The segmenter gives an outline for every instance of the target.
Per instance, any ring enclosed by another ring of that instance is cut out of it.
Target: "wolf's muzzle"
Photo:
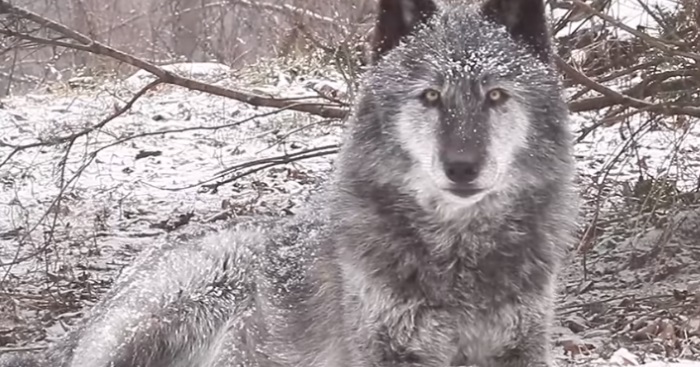
[[[466,197],[471,196],[481,191],[473,182],[478,178],[481,169],[482,161],[477,153],[463,150],[459,152],[455,151],[445,152],[442,157],[443,167],[446,176],[451,182],[449,191],[454,194],[461,197]]]
[[[466,151],[460,152],[446,152],[442,158],[444,171],[448,179],[456,185],[464,185],[472,183],[478,176],[481,169],[481,160],[477,153]]]

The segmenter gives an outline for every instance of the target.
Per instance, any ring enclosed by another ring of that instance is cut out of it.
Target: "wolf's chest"
[[[362,321],[359,326],[359,337],[378,353],[393,361],[419,361],[428,365],[437,365],[446,366],[483,361],[500,353],[503,349],[514,343],[519,332],[521,310],[514,304],[493,305],[491,309],[468,307],[437,307],[427,306],[417,300],[406,302],[394,302],[392,306],[387,306],[392,302],[387,299],[386,307],[371,314],[362,313],[359,317]]]

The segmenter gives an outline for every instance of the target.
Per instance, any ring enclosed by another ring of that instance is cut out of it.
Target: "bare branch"
[[[602,94],[604,97],[593,98],[581,101],[574,101],[569,104],[570,110],[574,112],[604,108],[616,104],[627,105],[635,108],[662,113],[668,115],[675,115],[682,114],[696,117],[700,117],[700,108],[696,107],[665,104],[658,104],[632,97],[626,94],[620,93],[602,85],[596,82],[566,63],[560,56],[555,56],[555,61],[558,67],[562,69],[567,75],[575,81],[589,88]]]
[[[289,14],[297,16],[303,16],[332,25],[338,25],[338,20],[333,18],[324,16],[313,12],[307,9],[300,8],[287,4],[278,5],[267,3],[255,3],[245,0],[238,0],[233,3],[235,4],[239,4],[254,8],[260,8],[274,11],[289,15]]]
[[[231,174],[236,173],[230,177],[215,183],[202,185],[203,188],[208,190],[213,193],[217,191],[219,187],[237,180],[241,178],[277,165],[282,165],[302,160],[329,155],[336,154],[339,150],[339,146],[334,144],[282,155],[245,162],[228,168],[220,172],[213,178],[208,181]],[[237,173],[249,167],[255,167],[241,173]]]
[[[153,74],[163,83],[177,85],[189,89],[229,98],[260,107],[286,108],[293,110],[312,114],[327,118],[344,118],[348,112],[346,108],[338,105],[315,103],[292,103],[274,98],[265,97],[248,92],[224,88],[177,75],[149,62],[94,40],[57,22],[52,21],[37,14],[10,4],[4,0],[0,0],[0,11],[12,14],[32,21],[82,44],[74,48],[72,44],[66,43],[61,46],[87,51],[96,55],[106,56],[147,71]]]
[[[643,32],[637,30],[608,15],[593,8],[591,6],[580,0],[571,0],[577,5],[590,14],[592,14],[645,41],[649,44],[662,51],[665,53],[672,55],[685,57],[696,61],[700,61],[700,54],[682,51],[671,48],[666,41],[653,37]]]

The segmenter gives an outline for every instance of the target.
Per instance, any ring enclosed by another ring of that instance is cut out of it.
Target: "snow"
[[[645,9],[657,9],[670,10],[675,9],[678,3],[676,0],[615,0],[607,9],[604,13],[635,29],[639,26],[644,27],[646,33],[654,36],[658,35],[657,28],[659,26],[654,18]],[[556,35],[560,37],[564,36],[577,29],[589,21],[585,19],[580,21],[572,22],[565,28]],[[552,12],[552,19],[559,19],[564,16],[569,12],[567,9],[554,9]],[[614,28],[619,39],[628,39],[634,36],[623,30]],[[599,3],[604,0],[596,0],[594,1],[583,1],[589,5]],[[591,19],[596,22],[602,22],[602,20],[595,17]]]
[[[656,176],[667,174],[679,178],[678,186],[682,189],[691,189],[697,186],[700,161],[691,159],[700,149],[700,127],[694,122],[688,131],[661,128],[654,130],[651,125],[642,129],[641,133],[635,132],[646,123],[641,117],[631,120],[628,125],[621,124],[612,128],[604,128],[596,129],[576,146],[576,153],[579,163],[580,172],[587,176],[595,176],[616,161],[615,169],[611,174],[616,180],[623,181],[635,180],[641,175],[649,174]],[[600,118],[574,115],[574,124],[578,130],[595,122]],[[634,142],[634,149],[623,155],[624,160],[620,161],[617,155],[626,145],[631,143],[629,136],[637,135]],[[639,163],[641,159],[649,170],[641,170]]]
[[[607,364],[611,366],[630,366],[653,367],[695,367],[700,366],[700,362],[680,359],[672,362],[659,360],[652,361],[645,363],[640,363],[639,358],[635,355],[625,348],[621,348],[616,351],[613,354],[607,362],[603,361],[594,361],[595,364]]]
[[[274,109],[258,108],[232,100],[170,86],[162,86],[145,95],[126,113],[86,137],[79,138],[73,145],[65,166],[64,181],[70,181],[68,197],[61,204],[64,216],[59,225],[72,236],[87,236],[96,231],[96,217],[101,216],[107,228],[116,229],[126,237],[148,230],[142,223],[133,223],[124,218],[124,213],[150,213],[139,218],[152,221],[162,213],[184,212],[211,213],[213,208],[221,208],[222,199],[238,202],[256,198],[260,190],[246,185],[225,185],[215,195],[204,193],[199,185],[233,164],[339,143],[339,127],[318,123],[319,119],[305,114],[288,111],[277,113]],[[96,91],[71,91],[61,94],[33,94],[3,99],[4,109],[0,109],[0,141],[6,144],[19,145],[50,141],[60,136],[67,136],[99,123],[131,97],[123,95],[123,82],[104,85]],[[0,191],[0,234],[18,227],[34,228],[61,190],[61,171],[55,163],[64,156],[66,144],[57,146],[27,149],[16,153],[0,171],[5,188]],[[287,196],[298,196],[301,188],[278,172],[252,175],[273,185],[269,190],[285,192]],[[296,166],[309,175],[317,176],[331,168],[329,157],[320,157],[299,162]],[[286,97],[315,96],[307,80],[291,84],[284,92]],[[209,64],[191,65],[190,74],[201,77],[222,70]],[[9,262],[16,254],[6,250],[14,247],[14,240],[0,241],[0,261]],[[143,71],[125,80],[134,85],[138,79],[145,84]],[[10,154],[12,148],[0,146],[0,163]],[[137,160],[138,152],[157,152],[161,154]],[[212,81],[216,76],[202,78]]]
[[[75,178],[68,187],[58,220],[55,242],[81,243],[77,248],[57,246],[61,260],[49,265],[57,272],[71,256],[88,265],[109,267],[122,254],[125,245],[138,248],[150,245],[161,232],[151,225],[178,213],[195,213],[195,221],[202,224],[225,208],[248,208],[253,215],[262,208],[272,211],[290,210],[307,195],[314,181],[304,181],[303,177],[323,177],[332,167],[332,155],[295,163],[295,175],[288,171],[272,169],[241,179],[239,183],[222,186],[216,194],[204,192],[199,185],[233,164],[337,143],[342,129],[338,126],[319,124],[320,119],[305,114],[288,111],[272,115],[273,110],[255,107],[232,100],[170,86],[162,86],[145,95],[126,113],[94,132],[75,141],[65,165],[65,180]],[[613,164],[618,151],[630,142],[625,137],[644,122],[640,119],[630,121],[627,127],[598,128],[576,145],[578,167],[585,184],[598,180],[609,165],[615,169],[606,179],[635,180],[641,172],[635,161],[643,157],[650,168],[667,167],[666,172],[679,174],[681,184],[689,187],[697,182],[697,162],[680,165],[700,149],[700,126],[692,123],[687,131],[663,129],[648,131],[638,137],[636,152]],[[33,94],[4,99],[0,115],[1,142],[14,145],[46,141],[74,133],[98,123],[130,98],[119,94],[124,84],[118,81],[93,90],[68,91],[62,94]],[[33,228],[39,224],[39,235],[52,223],[52,213],[44,220],[47,208],[61,190],[60,182],[61,170],[55,165],[65,154],[65,145],[36,148],[18,152],[0,172],[4,187],[0,192],[0,235],[18,227]],[[343,85],[340,79],[285,77],[284,88],[277,88],[281,76],[270,78],[269,84],[255,84],[280,96],[314,96],[308,84],[334,86]],[[5,263],[32,252],[42,243],[36,235],[15,253],[16,238],[0,236],[0,261]],[[619,351],[608,361],[600,360],[595,364],[661,366],[661,361],[639,364],[637,358]],[[599,116],[590,113],[572,116],[573,130],[578,131],[598,120]],[[235,83],[219,76],[208,78],[206,72],[219,73],[220,69],[206,65],[203,70],[192,67],[191,74],[221,83]],[[15,275],[29,274],[32,267],[24,263],[11,270]],[[90,243],[99,237],[99,254],[106,262],[97,261]],[[160,151],[160,155],[137,159],[137,153]],[[148,83],[140,72],[126,80]],[[12,149],[4,147],[0,149],[0,161],[4,160]],[[688,366],[690,362],[680,361],[666,366]],[[51,328],[50,337],[60,335],[63,331]],[[262,199],[262,206],[248,204]]]
[[[206,82],[212,82],[231,74],[233,70],[228,66],[223,64],[211,62],[201,62],[197,63],[177,63],[165,65],[161,67],[164,71],[172,72],[182,76]],[[139,70],[131,76],[125,79],[124,83],[131,88],[134,92],[144,87],[149,83],[155,80],[155,76],[144,70]]]
[[[691,367],[700,366],[700,362],[687,360],[680,360],[676,362],[655,361],[648,363],[640,365],[640,366],[653,367]]]
[[[0,262],[7,263],[18,257],[29,255],[44,244],[44,235],[54,221],[54,214],[46,211],[63,189],[67,194],[55,219],[56,261],[46,265],[56,272],[74,257],[85,265],[113,267],[130,256],[119,257],[127,247],[146,248],[163,232],[151,225],[177,214],[194,212],[196,224],[206,224],[224,209],[243,216],[266,210],[278,214],[293,210],[332,167],[333,155],[296,162],[291,168],[266,170],[221,187],[214,195],[200,186],[233,164],[339,143],[342,128],[307,114],[254,107],[240,102],[171,86],[162,85],[145,95],[126,113],[72,144],[63,172],[55,163],[64,157],[66,145],[33,148],[18,152],[0,170]],[[633,182],[641,175],[668,175],[678,180],[679,189],[696,188],[699,173],[700,127],[696,120],[690,122],[687,129],[656,128],[641,115],[622,124],[597,128],[576,145],[577,162],[583,187],[604,181]],[[0,112],[0,164],[13,150],[1,144],[19,145],[50,141],[59,136],[66,136],[95,125],[126,103],[134,93],[154,78],[148,72],[140,71],[125,80],[104,82],[94,89],[36,93],[2,99]],[[224,65],[215,63],[173,64],[164,69],[196,79],[233,88],[241,88],[282,97],[314,97],[316,90],[326,88],[347,94],[342,78],[329,72],[322,75],[292,75],[281,68],[260,78],[241,75]],[[700,367],[700,363],[687,360],[667,361],[646,361],[622,347],[607,359],[586,360],[586,366]],[[625,20],[628,25],[653,25],[647,14],[642,16],[638,0],[620,0],[611,10],[612,15]],[[572,123],[576,135],[602,118],[596,112],[572,115]],[[10,272],[20,278],[45,265],[40,262],[16,265]],[[17,236],[6,235],[20,227],[25,245],[16,250]],[[618,153],[631,143],[631,135],[635,136],[633,149],[618,158]],[[65,332],[55,324],[48,332],[52,338]],[[157,155],[136,159],[139,152],[161,152]],[[71,181],[67,188],[62,188],[61,181]],[[673,2],[657,0],[664,7]],[[29,236],[25,230],[39,228]],[[580,358],[573,358],[572,364],[580,364]],[[643,133],[634,133],[643,125]]]

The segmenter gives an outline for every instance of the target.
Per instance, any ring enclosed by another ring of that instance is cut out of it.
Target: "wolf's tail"
[[[43,356],[22,355],[0,358],[0,367],[120,367],[197,366],[204,365],[221,343],[217,342],[231,317],[252,307],[252,282],[255,257],[252,253],[263,238],[259,233],[237,233],[235,238],[225,233],[207,237],[195,243],[167,247],[151,251],[140,257],[138,261],[127,269],[115,286],[74,331],[62,342]]]

